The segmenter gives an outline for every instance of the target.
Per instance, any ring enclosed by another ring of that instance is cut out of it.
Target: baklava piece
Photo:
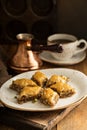
[[[59,98],[59,97],[58,93],[54,91],[50,88],[44,88],[41,94],[40,101],[45,104],[50,106],[54,106],[57,102]]]
[[[58,83],[51,85],[50,88],[57,92],[59,94],[60,98],[68,97],[72,96],[75,92],[74,88],[72,88],[69,84],[61,82],[58,82]]]
[[[36,84],[35,82],[30,79],[23,78],[21,79],[17,79],[13,81],[10,87],[12,89],[17,91],[18,92],[22,91],[20,90],[22,89],[26,86],[30,86],[28,85],[33,86],[37,85]]]
[[[34,75],[33,75],[31,79],[35,82],[38,83],[36,84],[42,87],[44,87],[45,86],[48,79],[45,74],[39,71],[37,71],[37,73],[36,71]]]
[[[64,82],[62,83],[68,82],[69,78],[65,77],[67,76],[64,76],[60,75],[62,76],[58,75],[54,74],[55,75],[52,75],[48,81],[47,80],[46,87],[48,87],[58,82]]]
[[[42,90],[42,87],[36,86],[33,87],[29,86],[30,87],[26,86],[28,87],[24,87],[20,93],[17,99],[18,103],[21,104],[26,102],[32,100],[39,98],[40,94]]]

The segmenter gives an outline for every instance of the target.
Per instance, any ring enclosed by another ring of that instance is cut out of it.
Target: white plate
[[[34,71],[26,72],[18,75],[10,79],[2,85],[1,89],[0,90],[0,98],[3,104],[10,108],[18,110],[29,111],[49,111],[65,108],[78,102],[81,100],[81,101],[86,97],[87,93],[87,76],[81,72],[71,69],[62,68],[58,69],[47,69],[39,70],[46,74],[48,78],[53,74],[64,75],[70,78],[70,80],[69,84],[75,88],[76,93],[72,96],[67,98],[59,99],[58,103],[53,107],[48,106],[43,104],[38,101],[34,103],[33,103],[30,101],[26,103],[22,104],[21,105],[17,103],[16,98],[15,100],[16,92],[13,90],[9,89],[10,84],[11,86],[12,81],[17,79],[20,78],[31,78],[31,76],[36,72]]]
[[[73,56],[73,57],[64,61],[65,60],[58,60],[53,57],[50,53],[49,51],[42,51],[44,52],[40,53],[39,57],[44,61],[55,64],[60,65],[71,65],[76,64],[82,61],[86,58],[86,52],[85,51]]]

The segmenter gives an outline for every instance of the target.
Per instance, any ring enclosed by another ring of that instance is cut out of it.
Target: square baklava
[[[56,105],[57,101],[58,101],[59,97],[58,93],[54,91],[50,88],[44,88],[42,92],[41,93],[40,101],[45,104],[51,106],[52,106]]]
[[[18,92],[22,91],[20,90],[22,89],[26,86],[35,86],[37,84],[35,82],[30,79],[22,78],[21,79],[17,79],[11,82],[13,83],[10,85],[10,88],[17,91]]]
[[[74,88],[72,88],[69,84],[61,82],[58,82],[58,83],[51,85],[50,88],[57,92],[59,94],[60,98],[68,97],[72,96],[75,92]]]
[[[38,99],[40,96],[42,89],[43,88],[38,86],[30,87],[32,86],[27,86],[23,88],[21,92],[20,92],[18,97],[17,98],[18,103],[21,104],[31,100]]]
[[[48,87],[58,82],[64,82],[62,83],[68,82],[69,78],[65,76],[60,75],[62,76],[58,75],[54,74],[55,75],[52,75],[49,79],[46,84],[46,87]]]
[[[44,87],[45,86],[48,79],[46,75],[43,73],[39,71],[38,71],[34,73],[34,76],[33,74],[31,79],[35,82],[38,83],[36,84],[42,87]]]

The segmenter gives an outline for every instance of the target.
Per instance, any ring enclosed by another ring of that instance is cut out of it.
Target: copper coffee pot
[[[52,51],[60,53],[62,52],[62,48],[61,44],[57,43],[54,45],[48,45],[50,46],[46,45],[32,45],[32,39],[34,39],[34,36],[31,34],[24,33],[22,34],[18,34],[16,37],[18,41],[18,47],[15,54],[12,58],[10,64],[10,68],[14,69],[17,73],[19,73],[25,71],[37,69],[42,65],[42,62],[38,55],[40,51],[46,50],[48,51]]]
[[[10,64],[10,68],[17,72],[17,73],[24,72],[30,70],[37,69],[42,65],[42,61],[39,59],[38,54],[38,53],[34,51],[34,52],[31,50],[27,50],[26,47],[30,47],[32,42],[32,39],[35,37],[31,34],[24,33],[22,34],[18,34],[16,37],[18,41],[18,46],[16,51],[14,55],[11,60]]]

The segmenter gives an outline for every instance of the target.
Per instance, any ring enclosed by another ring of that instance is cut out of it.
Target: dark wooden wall
[[[80,38],[86,38],[87,40],[87,0],[57,0],[58,4],[57,2],[58,8],[58,32],[62,32],[69,33],[73,34],[79,37]]]
[[[82,38],[86,38],[87,40],[87,0],[38,0],[15,0],[15,3],[12,2],[12,0],[0,0],[0,40],[3,36],[3,39],[14,40],[16,34],[24,32],[33,33],[41,40],[46,39],[48,35],[52,34],[53,33],[70,33]],[[45,7],[45,11],[39,10],[38,9],[35,5],[33,5],[37,3],[44,9]],[[52,7],[52,2],[50,5],[50,1],[54,2]],[[35,32],[34,28],[36,25],[36,32]],[[32,1],[33,1],[33,3],[32,5]],[[47,11],[47,13],[44,12]],[[20,4],[21,1],[21,6]],[[48,6],[48,10],[47,8]],[[12,40],[11,42],[13,42]]]

